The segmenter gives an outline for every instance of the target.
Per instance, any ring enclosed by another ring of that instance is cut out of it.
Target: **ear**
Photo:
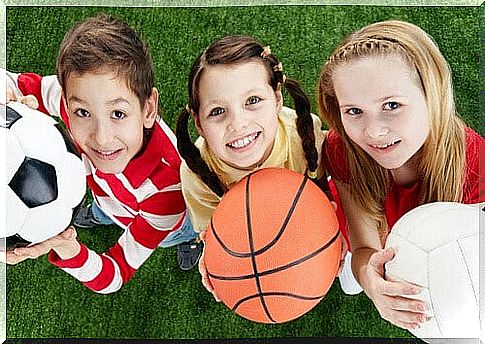
[[[204,132],[200,122],[200,117],[196,115],[194,111],[192,109],[188,109],[189,112],[195,124],[196,129],[200,136],[204,137]]]
[[[148,129],[148,128],[152,128],[156,119],[158,115],[158,101],[159,95],[158,90],[154,87],[149,97],[145,102],[144,107],[144,117],[143,119],[144,127]]]
[[[281,111],[283,106],[283,98],[281,88],[282,84],[280,83],[279,83],[276,91],[275,92],[276,105],[277,109],[277,113],[278,115]]]

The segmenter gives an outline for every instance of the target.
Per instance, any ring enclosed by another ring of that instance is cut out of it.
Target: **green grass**
[[[199,53],[214,39],[226,34],[250,34],[271,47],[272,51],[282,61],[286,75],[299,79],[310,96],[315,113],[315,86],[322,64],[341,39],[350,32],[372,22],[389,19],[407,20],[420,26],[433,36],[452,68],[458,111],[474,129],[479,130],[479,8],[461,7],[428,7],[302,6],[267,6],[261,7],[187,8],[15,7],[7,7],[7,68],[12,71],[33,71],[44,75],[54,73],[57,49],[67,29],[75,22],[102,11],[115,15],[131,24],[150,45],[156,67],[156,81],[160,94],[160,103],[165,121],[173,128],[177,114],[186,103],[186,80],[190,66]],[[91,292],[70,276],[49,264],[46,257],[7,267],[7,338],[145,338],[149,339],[204,338],[340,337],[413,338],[410,334],[382,320],[369,299],[364,294],[352,297],[342,294],[337,281],[324,300],[308,314],[294,321],[278,325],[266,325],[253,323],[237,316],[223,305],[214,301],[202,285],[197,270],[183,272],[176,267],[175,248],[157,250],[139,270],[131,281],[115,294],[99,295]],[[117,239],[121,230],[113,227],[107,229],[79,230],[79,239],[97,251],[107,250]]]

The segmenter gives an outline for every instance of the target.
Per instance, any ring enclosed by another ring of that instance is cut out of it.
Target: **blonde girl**
[[[365,292],[372,300],[383,318],[398,326],[408,329],[416,328],[426,320],[426,304],[413,296],[420,292],[419,287],[406,283],[386,280],[383,265],[394,257],[393,248],[383,250],[386,238],[394,223],[407,211],[421,204],[437,201],[450,201],[466,203],[483,202],[483,191],[480,197],[479,182],[479,147],[483,145],[483,138],[466,126],[457,114],[454,102],[450,68],[431,37],[416,25],[400,21],[384,21],[367,26],[347,37],[330,57],[323,68],[318,85],[318,101],[320,114],[330,129],[323,152],[325,163],[335,181],[347,220],[352,250],[352,270]]]

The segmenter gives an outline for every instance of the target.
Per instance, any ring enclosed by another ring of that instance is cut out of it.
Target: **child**
[[[383,318],[404,329],[413,329],[425,321],[425,303],[412,298],[421,291],[419,287],[406,283],[386,280],[383,265],[394,257],[393,248],[383,250],[387,235],[396,221],[409,210],[425,203],[437,201],[450,201],[466,203],[484,202],[483,195],[479,188],[479,146],[483,147],[483,138],[466,126],[456,113],[449,66],[433,41],[423,30],[413,24],[397,21],[387,21],[372,24],[350,35],[333,53],[322,70],[318,88],[319,112],[330,128],[323,152],[325,163],[335,181],[349,228],[352,251],[352,270],[365,292],[372,300]]]
[[[17,98],[27,94],[35,94],[41,111],[61,116],[81,151],[94,201],[81,212],[82,217],[76,218],[75,224],[84,227],[114,223],[123,228],[124,232],[116,243],[107,253],[97,254],[75,240],[76,233],[72,227],[60,235],[37,245],[17,249],[7,257],[9,263],[15,263],[26,258],[34,258],[51,250],[48,260],[81,281],[85,286],[98,293],[110,293],[117,290],[132,277],[135,272],[158,246],[166,247],[193,239],[197,236],[186,216],[186,208],[181,191],[179,170],[181,161],[175,146],[175,137],[168,127],[158,116],[158,92],[154,86],[154,70],[149,50],[134,31],[124,23],[104,15],[98,15],[74,26],[66,35],[61,45],[56,68],[57,76],[41,77],[32,73],[20,74],[8,73],[9,85]],[[194,266],[201,251],[200,245],[195,245],[196,257],[191,261]]]
[[[319,118],[310,113],[310,103],[297,82],[284,76],[282,65],[268,49],[249,36],[228,36],[216,41],[205,50],[194,63],[190,71],[188,83],[189,103],[178,119],[176,133],[179,151],[184,160],[181,166],[182,191],[196,232],[203,232],[210,222],[211,216],[226,191],[247,175],[256,170],[268,167],[280,167],[307,174],[313,179],[326,181],[321,164],[320,154],[326,131],[322,131]],[[283,106],[282,89],[283,85],[294,100],[296,111]],[[192,116],[200,137],[192,144],[188,131],[188,120]],[[213,291],[208,281],[202,258],[199,267],[206,288]]]

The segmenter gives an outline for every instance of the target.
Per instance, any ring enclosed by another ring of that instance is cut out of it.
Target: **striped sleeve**
[[[7,87],[11,89],[16,96],[34,95],[39,104],[38,110],[52,116],[61,117],[67,124],[67,112],[62,97],[62,91],[57,79],[56,75],[42,76],[35,73],[14,73],[7,71],[6,72]]]
[[[69,260],[62,260],[52,251],[49,257],[50,262],[62,269],[80,281],[88,288],[98,293],[107,294],[119,290],[123,284],[129,281],[136,271],[148,258],[166,236],[172,231],[181,227],[185,217],[185,204],[180,189],[172,186],[168,186],[159,192],[139,203],[139,212],[125,224],[120,223],[125,230],[113,247],[103,254],[98,254],[81,244],[82,250],[77,256]],[[129,217],[121,218],[117,221],[125,222]]]

